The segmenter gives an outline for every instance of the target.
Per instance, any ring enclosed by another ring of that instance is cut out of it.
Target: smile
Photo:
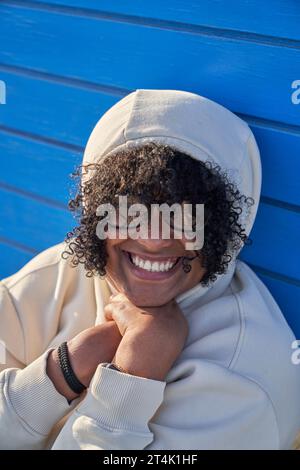
[[[179,260],[183,257],[158,257],[152,258],[134,253],[122,250],[127,262],[130,266],[131,271],[138,277],[146,279],[151,279],[155,280],[164,279],[172,276],[179,265]]]
[[[170,260],[170,259],[165,262],[161,261],[152,261],[148,259],[143,259],[136,255],[129,253],[130,261],[136,266],[147,271],[156,272],[163,272],[168,271],[178,262],[179,258],[178,258],[174,261]]]

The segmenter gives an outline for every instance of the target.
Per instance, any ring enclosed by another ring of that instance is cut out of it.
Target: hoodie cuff
[[[47,359],[48,355],[52,349],[49,349],[40,357],[23,369],[7,369],[7,387],[9,400],[16,414],[32,429],[36,432],[42,435],[48,435],[54,424],[58,421],[72,409],[78,403],[77,399],[72,401],[70,406],[67,399],[58,392],[46,372]]]
[[[158,381],[135,376],[104,367],[100,364],[97,369],[91,382],[88,393],[77,409],[79,413],[89,417],[95,420],[101,425],[109,429],[114,429],[125,430],[133,432],[149,432],[148,423],[162,402],[166,382]]]

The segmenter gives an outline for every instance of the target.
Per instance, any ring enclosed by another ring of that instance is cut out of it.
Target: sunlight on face
[[[163,305],[196,285],[201,281],[205,272],[198,257],[189,262],[192,269],[187,273],[183,271],[182,260],[183,256],[191,258],[195,256],[196,252],[185,249],[187,239],[161,238],[154,239],[148,238],[134,240],[130,238],[122,239],[107,239],[108,262],[106,267],[107,278],[116,290],[123,293],[136,305],[142,307]]]

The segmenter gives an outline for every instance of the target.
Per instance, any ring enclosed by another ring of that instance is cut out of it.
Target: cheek
[[[120,261],[120,257],[119,259],[120,253],[118,248],[119,242],[118,244],[116,240],[108,240],[107,243],[106,248],[108,257],[107,260],[106,268],[108,272],[117,272],[119,271]]]
[[[180,240],[181,244],[186,251],[187,255],[188,256],[192,256],[195,254],[195,250],[198,249],[197,244],[197,239],[195,235],[193,238],[187,238],[183,235],[182,234],[182,239]]]
[[[106,244],[106,248],[108,256],[108,261],[116,259],[118,255],[120,246],[121,244],[121,240],[107,239]]]

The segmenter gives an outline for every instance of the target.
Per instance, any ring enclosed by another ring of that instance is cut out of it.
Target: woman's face
[[[197,253],[185,249],[186,239],[163,238],[149,239],[107,239],[108,262],[106,266],[107,278],[117,291],[123,293],[136,305],[141,307],[152,306],[162,306],[177,296],[198,284],[201,280],[205,272],[198,257],[189,262],[191,269],[189,273],[183,272],[182,257],[186,256],[192,258]]]

